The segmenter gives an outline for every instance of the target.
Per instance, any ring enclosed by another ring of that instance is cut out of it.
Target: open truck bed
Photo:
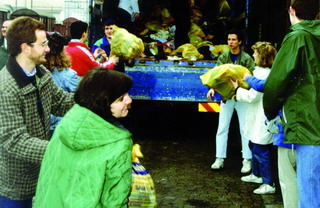
[[[184,61],[174,61],[162,60],[158,61],[150,60],[137,60],[134,67],[126,67],[126,73],[133,78],[133,86],[129,93],[133,99],[157,102],[171,102],[171,104],[181,104],[191,106],[189,109],[198,109],[199,112],[220,112],[220,104],[221,97],[217,92],[213,98],[212,97],[213,102],[208,102],[206,96],[209,87],[204,86],[199,77],[204,74],[216,65],[216,63],[212,61],[198,61],[194,62]]]
[[[133,78],[133,86],[129,93],[133,99],[149,100],[176,101],[207,102],[206,95],[208,91],[207,87],[203,85],[199,77],[215,66],[217,64],[212,61],[198,61],[194,62],[182,61],[174,61],[162,60],[158,61],[150,60],[137,60],[134,67],[126,67],[126,73]],[[219,97],[215,97],[215,101],[219,101]]]

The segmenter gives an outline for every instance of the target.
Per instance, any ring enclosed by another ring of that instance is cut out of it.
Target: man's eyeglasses
[[[49,42],[47,39],[45,42],[41,43],[29,43],[32,45],[37,45],[41,46],[45,48],[46,47],[48,47]]]

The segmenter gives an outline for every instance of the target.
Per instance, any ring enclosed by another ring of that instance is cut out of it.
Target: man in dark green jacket
[[[0,70],[4,67],[7,61],[9,54],[7,47],[6,33],[7,29],[11,23],[13,21],[11,20],[5,20],[2,25],[1,32],[3,38],[0,41]]]
[[[211,166],[212,169],[219,169],[223,168],[224,164],[224,160],[227,156],[227,148],[229,127],[234,110],[236,110],[238,115],[239,124],[240,132],[241,136],[243,165],[241,169],[241,173],[246,173],[250,172],[251,168],[251,162],[252,154],[249,148],[249,140],[243,136],[243,129],[245,116],[246,104],[240,102],[236,102],[232,99],[222,102],[221,102],[218,128],[216,136],[216,160]],[[255,64],[251,56],[242,50],[241,46],[243,39],[240,31],[236,30],[230,30],[228,33],[228,44],[230,51],[227,52],[219,56],[217,63],[217,66],[224,64],[230,63],[244,66],[245,67],[252,71],[254,70]],[[213,89],[210,89],[207,95],[209,101],[214,94]]]
[[[272,70],[266,82],[265,86],[263,103],[266,116],[269,120],[275,118],[279,110],[282,109],[283,115],[283,123],[285,130],[285,143],[293,144],[297,144],[296,152],[298,187],[301,208],[308,207],[320,207],[319,195],[320,189],[320,130],[319,126],[320,120],[320,20],[314,20],[319,10],[319,0],[297,0],[290,3],[289,14],[290,20],[292,25],[289,32],[284,39],[280,49],[273,64]]]

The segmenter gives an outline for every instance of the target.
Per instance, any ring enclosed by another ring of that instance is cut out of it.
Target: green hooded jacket
[[[265,113],[269,120],[276,117],[280,109],[282,109],[283,117],[283,122],[285,130],[285,143],[294,144],[320,145],[320,129],[319,125],[320,121],[320,20],[305,20],[291,26],[290,31],[285,37],[283,41],[282,46],[277,55],[273,64],[271,72],[265,83],[263,102]]]
[[[130,133],[109,123],[91,111],[76,104],[64,117],[56,129],[52,139],[49,144],[46,150],[41,168],[36,194],[34,208],[100,208],[104,207],[111,208],[118,208],[127,207],[129,192],[130,194],[132,162],[132,142]]]

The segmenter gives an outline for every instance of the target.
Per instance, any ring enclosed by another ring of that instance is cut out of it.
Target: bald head
[[[13,20],[5,20],[2,25],[1,32],[3,37],[6,37],[7,28],[8,28],[12,21]]]

